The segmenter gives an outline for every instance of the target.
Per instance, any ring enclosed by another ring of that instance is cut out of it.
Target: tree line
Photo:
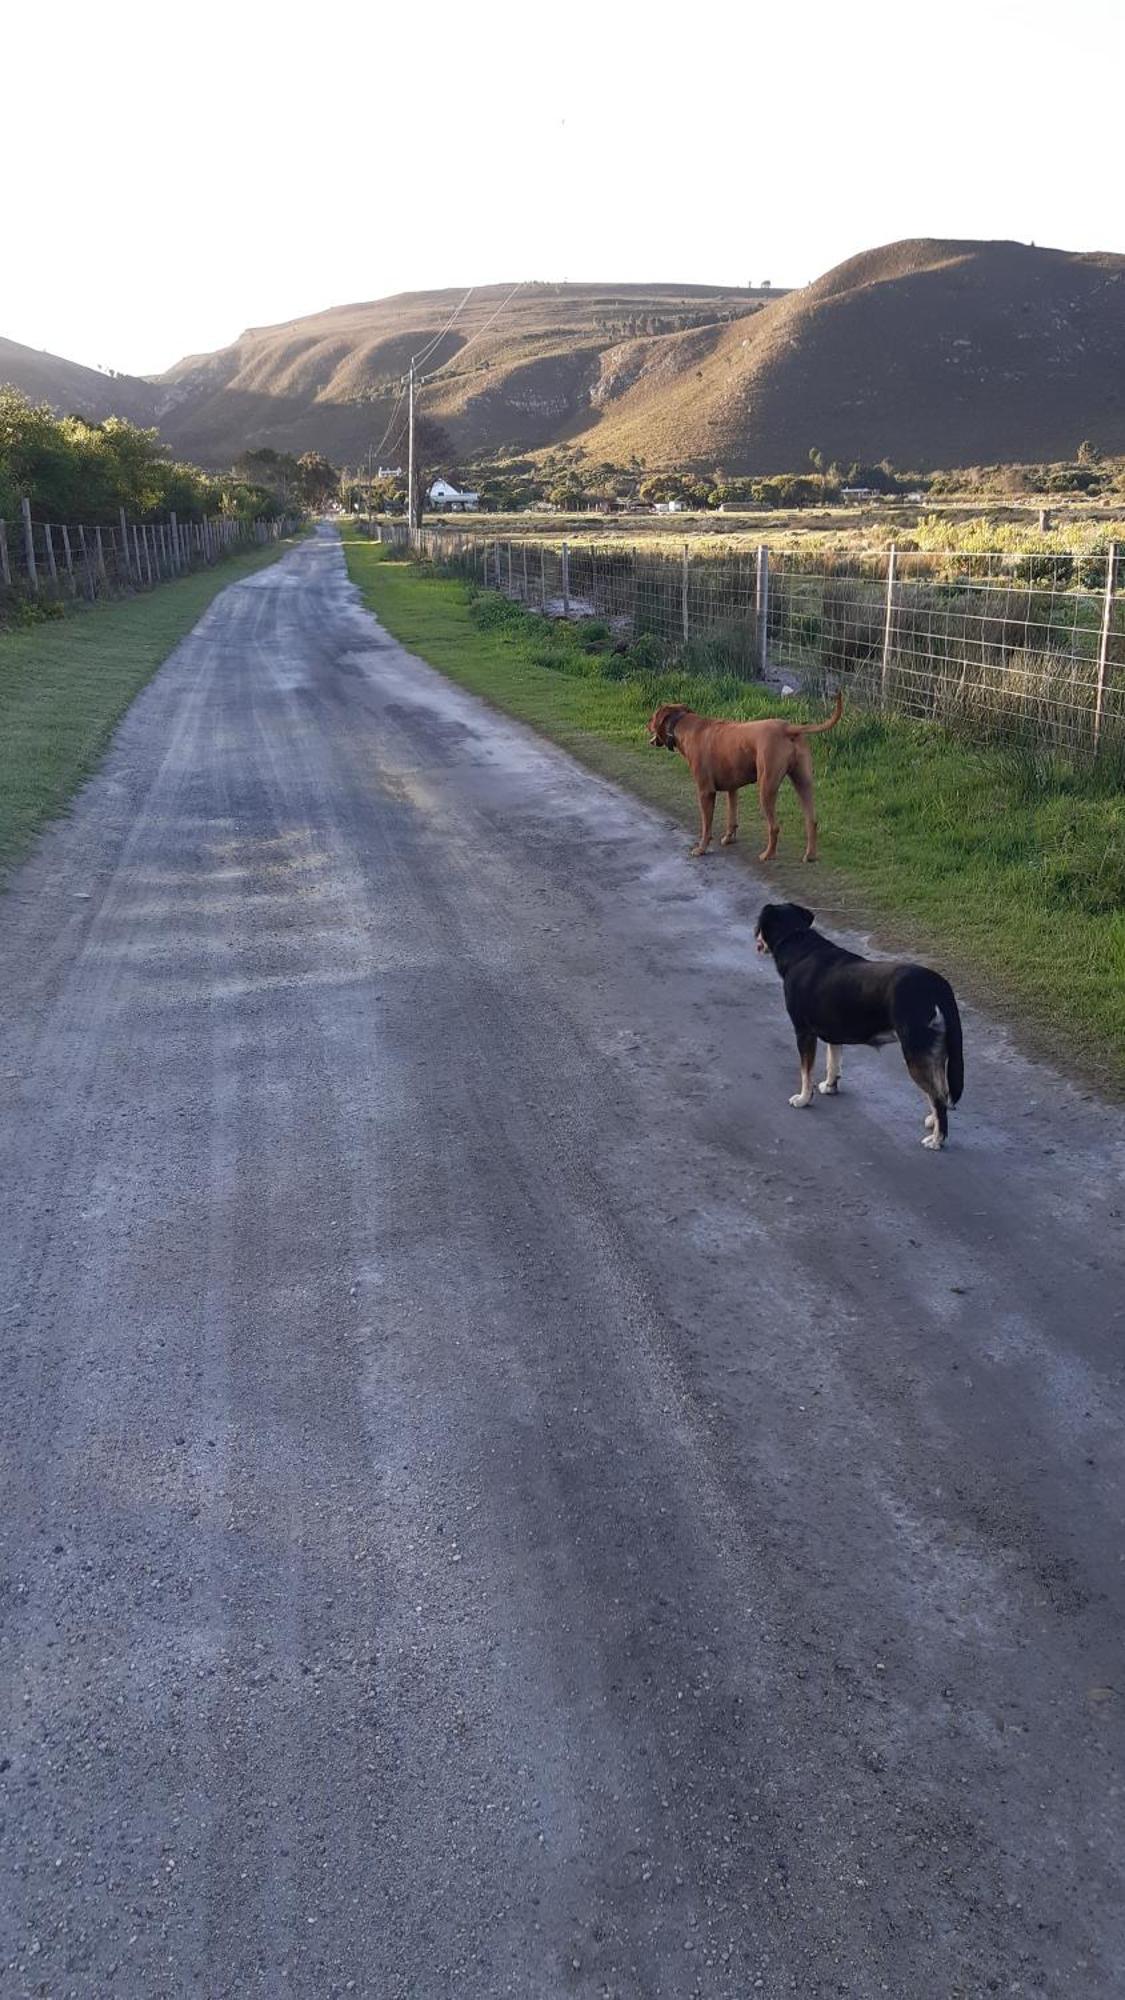
[[[891,460],[834,462],[813,446],[804,469],[763,476],[732,475],[719,466],[710,471],[648,470],[637,456],[625,464],[584,460],[564,449],[534,458],[498,457],[457,469],[453,448],[444,437],[445,454],[428,449],[423,459],[426,485],[439,471],[457,486],[477,491],[482,512],[510,513],[545,504],[564,512],[605,512],[674,502],[692,512],[737,507],[790,510],[834,505],[848,489],[861,489],[888,499],[910,496],[941,498],[965,494],[993,498],[1085,496],[1115,501],[1125,490],[1125,459],[1103,455],[1089,439],[1080,442],[1071,460],[1041,465],[993,465],[929,472],[895,467]],[[373,508],[383,513],[406,513],[406,480],[402,471],[372,476],[343,472],[339,495],[345,510]]]
[[[242,519],[269,519],[321,507],[336,495],[339,477],[320,453],[306,453],[300,458],[265,450],[245,452],[229,473],[215,474],[174,458],[156,429],[145,429],[117,416],[97,422],[75,415],[58,416],[47,404],[35,404],[11,386],[0,386],[0,519],[15,520],[24,497],[29,501],[34,519],[111,526],[123,507],[131,520],[153,519],[174,513],[185,522],[219,514]]]
[[[561,455],[503,465],[487,465],[458,474],[451,470],[452,450],[440,464],[431,449],[424,456],[427,482],[440,471],[455,484],[477,491],[482,511],[506,513],[545,503],[562,511],[605,510],[676,502],[694,512],[740,504],[756,507],[797,508],[832,504],[848,484],[892,495],[919,483],[917,475],[897,473],[888,463],[825,467],[817,453],[807,473],[783,473],[767,477],[731,477],[718,467],[709,474],[674,471],[647,472],[638,458],[623,466],[609,462],[580,464]],[[392,470],[366,479],[360,472],[342,474],[340,496],[346,511],[371,508],[394,515],[406,511],[406,480],[404,472]]]

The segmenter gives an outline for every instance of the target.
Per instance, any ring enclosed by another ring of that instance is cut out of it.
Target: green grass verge
[[[784,787],[781,855],[768,874],[783,892],[812,905],[825,925],[872,929],[881,945],[940,962],[971,996],[1011,1017],[1021,1043],[1114,1095],[1125,1092],[1125,799],[1111,772],[1097,776],[954,740],[931,727],[854,715],[815,746],[822,859],[813,869],[800,863],[801,827],[796,797]],[[608,653],[585,651],[581,630],[545,627],[494,597],[473,603],[465,585],[385,557],[378,547],[345,532],[348,569],[367,602],[397,639],[457,682],[527,724],[696,831],[695,791],[682,760],[648,748],[643,724],[660,699],[686,700],[703,710],[750,717],[778,711],[778,696],[736,681],[638,669]],[[754,799],[746,797],[741,838],[747,858],[757,851],[760,825]],[[736,864],[736,849],[698,863],[709,874]]]
[[[238,555],[214,567],[164,584],[149,593],[79,609],[67,618],[0,635],[0,879],[45,822],[60,812],[99,758],[117,722],[141,688],[222,589],[270,563],[296,543],[293,539]]]

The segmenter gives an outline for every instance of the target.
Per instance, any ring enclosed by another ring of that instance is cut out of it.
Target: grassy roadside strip
[[[113,730],[135,696],[221,590],[269,564],[296,544],[297,538],[250,551],[136,597],[97,604],[67,618],[0,635],[0,879],[45,822],[60,812],[99,758]]]
[[[838,730],[815,745],[822,860],[813,870],[802,865],[798,803],[788,786],[782,795],[782,853],[768,873],[772,888],[814,906],[825,926],[869,929],[882,947],[916,953],[948,969],[966,993],[1010,1018],[1022,1046],[1053,1059],[1106,1092],[1125,1095],[1125,800],[1109,774],[1098,778],[956,741],[924,725],[848,715]],[[586,652],[581,630],[549,628],[520,614],[507,623],[498,600],[473,608],[467,587],[403,562],[344,532],[349,573],[391,634],[453,680],[549,737],[587,765],[663,809],[695,832],[695,791],[682,761],[647,748],[643,726],[657,701],[675,698],[712,712],[750,716],[777,712],[778,697],[737,682],[634,668],[609,654]],[[760,823],[754,798],[743,797],[742,857],[757,851]],[[733,854],[717,851],[698,865],[707,871],[736,865]]]

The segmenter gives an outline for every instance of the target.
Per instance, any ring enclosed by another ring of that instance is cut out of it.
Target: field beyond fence
[[[833,552],[683,545],[682,552],[582,542],[500,539],[449,527],[415,531],[396,523],[379,527],[380,539],[550,617],[602,619],[624,647],[687,667],[817,693],[843,687],[856,705],[940,724],[984,740],[1019,739],[1082,758],[1125,744],[1125,570],[1120,547],[1085,553],[923,551]]]
[[[12,614],[18,619],[21,607],[103,598],[148,588],[224,559],[237,551],[278,541],[292,533],[297,523],[292,518],[243,520],[225,515],[180,521],[175,513],[162,521],[130,522],[122,508],[116,526],[50,523],[34,520],[26,500],[15,523],[0,519],[0,619]]]

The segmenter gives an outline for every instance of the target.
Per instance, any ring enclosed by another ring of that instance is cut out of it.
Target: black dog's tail
[[[964,1074],[962,1028],[957,1002],[952,989],[948,982],[942,979],[937,1000],[945,1025],[946,1049],[946,1072],[950,1103],[957,1104],[962,1096],[964,1084]]]
[[[931,1092],[934,1102],[958,1103],[963,1092],[964,1072],[961,1019],[953,990],[944,976],[921,966],[905,967],[895,995],[895,1026],[909,1067],[922,1088]]]

